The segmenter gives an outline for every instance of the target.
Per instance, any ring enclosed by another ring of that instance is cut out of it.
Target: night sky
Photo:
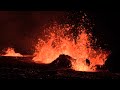
[[[58,17],[64,14],[62,13],[64,12],[47,11],[0,11],[0,50],[1,50],[8,47],[12,47],[19,52],[26,54],[28,54],[32,53],[31,50],[33,50],[34,45],[37,41],[38,35],[40,35],[41,30],[43,29],[42,27],[46,24],[50,23],[51,19],[54,20],[56,16]]]

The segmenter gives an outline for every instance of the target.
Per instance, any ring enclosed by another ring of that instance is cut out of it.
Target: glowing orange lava
[[[109,54],[109,51],[102,50],[101,48],[95,49],[91,45],[92,38],[91,40],[92,34],[87,32],[85,31],[87,31],[85,27],[81,26],[79,26],[78,30],[78,34],[76,40],[76,44],[74,37],[72,32],[71,34],[71,29],[75,26],[70,26],[69,24],[61,25],[60,25],[56,23],[54,25],[44,30],[44,37],[43,39],[39,39],[38,44],[35,46],[36,50],[34,54],[36,56],[32,59],[36,62],[39,63],[43,63],[47,64],[52,62],[53,61],[57,58],[58,58],[60,54],[63,54],[71,56],[75,60],[71,60],[72,65],[72,69],[76,70],[77,71],[96,71],[96,65],[104,65],[105,61],[106,61]],[[87,58],[90,62],[90,65],[86,64],[86,60]]]
[[[2,56],[21,56],[19,57],[23,56],[19,53],[16,53],[14,50],[14,48],[9,48],[5,51],[5,55]]]

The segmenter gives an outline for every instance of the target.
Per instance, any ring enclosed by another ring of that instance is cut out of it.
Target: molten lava
[[[5,55],[2,56],[21,56],[19,57],[24,56],[19,53],[16,53],[14,50],[14,48],[9,48],[5,51]]]
[[[62,25],[60,25],[56,23],[54,25],[49,27],[50,28],[45,29],[43,34],[45,38],[39,39],[38,43],[35,47],[36,50],[34,54],[36,56],[32,59],[37,63],[43,63],[47,64],[52,62],[62,54],[68,55],[73,58],[74,58],[74,60],[70,60],[72,65],[72,69],[76,70],[77,71],[96,71],[96,65],[104,65],[105,61],[106,61],[109,54],[109,51],[102,50],[101,48],[94,49],[94,48],[91,44],[91,43],[93,40],[91,39],[92,35],[92,34],[87,32],[86,28],[82,26],[82,25],[77,28],[78,32],[77,38],[75,40],[73,33],[71,33],[71,29],[75,26],[72,25],[72,26],[68,24]],[[89,60],[90,63],[88,64],[86,64],[86,60]]]

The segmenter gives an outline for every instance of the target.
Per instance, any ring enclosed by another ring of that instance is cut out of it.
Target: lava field
[[[108,71],[102,70],[104,71],[96,72],[89,72],[77,71],[73,70],[70,68],[70,64],[68,63],[70,63],[67,59],[66,60],[64,55],[60,55],[62,56],[59,56],[56,60],[49,64],[39,64],[35,63],[32,61],[32,57],[28,56],[24,57],[18,57],[4,56],[0,56],[0,79],[48,79],[46,80],[51,79],[66,79],[70,80],[77,79],[86,79],[84,80],[89,79],[120,79],[120,73],[112,73]],[[62,60],[65,59],[66,61]],[[65,62],[62,62],[63,61]]]

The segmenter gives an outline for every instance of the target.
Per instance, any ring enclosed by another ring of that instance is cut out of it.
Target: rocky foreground
[[[64,58],[64,56],[60,57],[50,64],[44,65],[46,64],[37,64],[31,61],[32,57],[10,57],[0,56],[0,79],[71,79],[69,80],[74,79],[120,79],[120,73],[112,73],[108,71],[103,71],[105,70],[98,72],[87,72],[75,71],[71,69],[70,68],[70,62],[66,60],[67,61],[63,62],[60,60]],[[63,64],[64,62],[64,66]]]

